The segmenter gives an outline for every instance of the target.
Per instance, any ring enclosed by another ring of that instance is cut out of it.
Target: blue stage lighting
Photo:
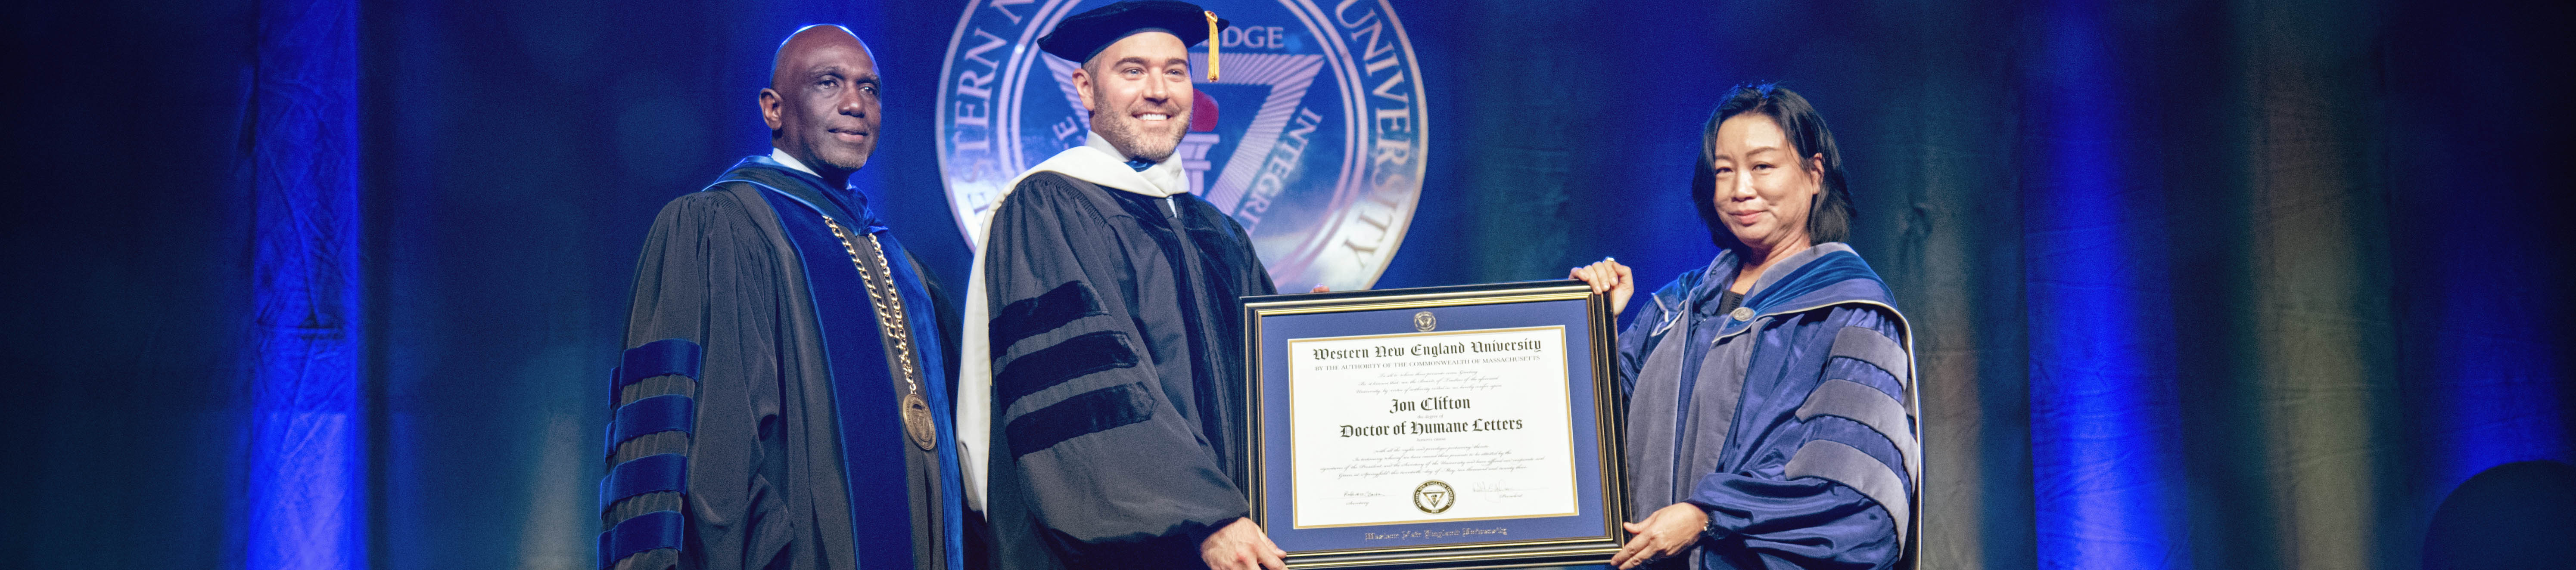
[[[256,209],[253,252],[256,320],[252,376],[247,485],[244,495],[244,566],[253,570],[358,568],[365,565],[364,415],[361,379],[358,134],[356,7],[348,0],[268,0],[260,6],[257,74],[251,101],[255,131],[250,154]]]
[[[2167,231],[2155,210],[2162,198],[2142,191],[2126,167],[2124,114],[2130,111],[2106,33],[2115,5],[2069,1],[2051,10],[2043,31],[2044,49],[2027,73],[2033,181],[2025,187],[2031,422],[2038,560],[2044,568],[2189,568],[2179,516],[2180,428],[2173,383],[2176,377],[2169,265],[2162,248]]]

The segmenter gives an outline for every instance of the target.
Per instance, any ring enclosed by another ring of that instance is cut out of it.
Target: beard
[[[1160,163],[1166,160],[1174,153],[1178,143],[1186,135],[1190,121],[1190,110],[1184,109],[1172,114],[1163,122],[1172,126],[1167,133],[1146,127],[1143,120],[1134,117],[1128,112],[1109,114],[1094,113],[1090,121],[1092,129],[1128,158]]]

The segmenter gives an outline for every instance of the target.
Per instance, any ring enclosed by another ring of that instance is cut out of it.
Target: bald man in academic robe
[[[940,569],[963,567],[963,506],[947,392],[948,359],[924,275],[847,178],[866,163],[880,133],[879,76],[870,50],[845,28],[822,24],[795,32],[778,50],[769,87],[758,94],[773,149],[741,160],[710,185],[668,203],[651,228],[638,263],[624,353],[609,396],[617,408],[609,433],[610,473],[601,485],[600,568],[631,569]]]

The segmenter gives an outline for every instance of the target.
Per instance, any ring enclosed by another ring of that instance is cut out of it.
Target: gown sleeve
[[[1051,174],[1028,178],[999,209],[993,222],[985,267],[989,296],[997,454],[1006,454],[1028,496],[1024,501],[1057,549],[1071,559],[1141,568],[1197,563],[1197,542],[1231,520],[1248,514],[1248,507],[1193,421],[1180,414],[1172,399],[1187,394],[1167,394],[1155,371],[1155,359],[1188,356],[1153,353],[1141,328],[1158,308],[1129,306],[1133,288],[1170,285],[1139,282],[1124,240],[1150,238],[1122,235],[1114,229],[1131,223],[1114,220],[1083,189]]]
[[[947,281],[942,279],[907,248],[904,252],[905,261],[912,269],[931,304],[930,313],[938,329],[935,334],[941,341],[938,346],[942,364],[940,372],[947,394],[954,395],[958,388],[960,353],[961,344],[956,337],[957,331],[962,331],[961,292],[947,287]]]
[[[1623,396],[1631,394],[1646,357],[1660,340],[1662,329],[1668,320],[1674,317],[1672,312],[1682,310],[1679,304],[1687,294],[1694,273],[1686,273],[1654,292],[1632,301],[1636,311],[1627,327],[1617,334],[1618,350],[1616,357],[1618,385]]]
[[[1777,402],[1744,402],[1745,410],[1773,410],[1797,419],[1779,424],[1783,433],[1752,453],[1753,460],[1741,469],[1702,476],[1686,501],[1702,507],[1710,514],[1709,555],[1724,558],[1743,568],[1888,568],[1898,560],[1909,519],[1913,474],[1907,459],[1915,451],[1916,429],[1900,377],[1911,374],[1911,357],[1895,339],[1903,338],[1898,324],[1872,308],[1832,307],[1821,322],[1797,325],[1794,350],[1824,358],[1792,358],[1799,362],[1822,362],[1807,394]]]
[[[685,465],[684,490],[642,493],[601,505],[604,529],[612,530],[629,520],[673,510],[685,528],[681,549],[651,549],[613,561],[615,569],[726,569],[763,567],[783,553],[796,529],[774,484],[785,480],[786,458],[780,429],[761,429],[779,421],[782,372],[777,358],[783,290],[780,256],[747,208],[730,192],[710,191],[686,195],[665,206],[649,232],[639,258],[625,340],[630,366],[641,347],[671,338],[694,344],[703,354],[696,377],[674,374],[642,378],[612,389],[622,423],[655,403],[637,404],[658,396],[689,410],[688,430],[661,430],[610,443],[611,479],[627,475],[626,465],[652,459]]]

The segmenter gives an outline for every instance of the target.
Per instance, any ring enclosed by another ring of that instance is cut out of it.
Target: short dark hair
[[[1743,253],[1745,246],[1731,234],[1717,208],[1712,157],[1719,127],[1726,119],[1750,112],[1769,117],[1783,130],[1803,170],[1809,157],[1821,154],[1822,180],[1805,225],[1812,243],[1847,241],[1857,207],[1847,186],[1839,152],[1825,121],[1809,102],[1792,90],[1774,83],[1735,85],[1706,122],[1690,191],[1696,210],[1718,246]]]

